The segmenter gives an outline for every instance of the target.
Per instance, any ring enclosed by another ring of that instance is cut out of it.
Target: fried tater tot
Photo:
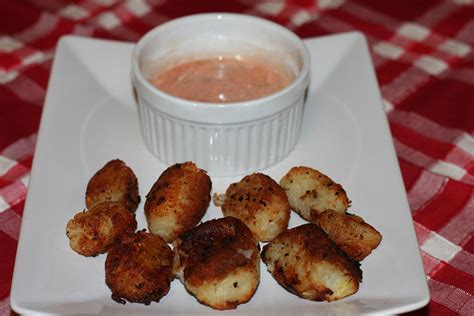
[[[319,214],[326,210],[331,209],[340,213],[345,213],[350,204],[350,201],[341,185],[335,182],[327,176],[317,170],[307,167],[294,167],[280,180],[280,184],[287,194],[291,208],[299,214],[305,219],[309,221],[314,222]]]
[[[122,203],[126,208],[133,212],[135,211],[140,201],[140,198],[138,192],[138,182],[137,178],[131,169],[122,161],[118,159],[110,161],[103,167],[95,173],[88,183],[86,191],[86,205],[88,209],[90,209],[99,203],[110,201]]]
[[[327,210],[320,214],[317,218],[315,222],[318,225],[328,234],[329,238],[335,242],[347,255],[355,260],[360,261],[362,260],[371,253],[373,249],[377,248],[382,239],[382,235],[373,227],[364,221],[361,217],[350,214],[342,214],[331,210]]]
[[[235,308],[240,304],[247,302],[254,294],[259,283],[259,245],[246,225],[237,218],[226,217],[205,222],[184,233],[173,242],[175,255],[173,271],[185,286],[188,291],[196,297],[198,301],[215,309],[222,310]]]
[[[209,205],[211,188],[212,184],[210,179],[206,172],[197,168],[195,164],[191,162],[186,162],[173,165],[164,171],[155,183],[146,197],[146,201],[144,207],[149,229],[151,233],[161,236],[166,242],[170,242],[177,238],[180,234],[196,225],[201,219],[205,213]]]
[[[113,202],[103,202],[95,206],[90,210],[77,213],[67,224],[66,233],[70,241],[70,247],[79,254],[86,256],[94,256],[106,252],[110,247],[122,234],[134,232],[137,226],[135,215],[125,208],[121,203]]]
[[[357,292],[362,278],[362,272],[359,267],[359,263],[346,256],[335,243],[330,240],[324,231],[316,225],[310,223],[285,231],[264,247],[261,256],[269,271],[279,284],[289,291],[303,298],[318,301],[332,301],[340,299]]]
[[[224,215],[238,218],[244,222],[250,229],[256,238],[260,241],[270,241],[287,228],[290,215],[290,207],[287,196],[279,184],[268,176],[261,173],[256,173],[244,177],[240,182],[231,184],[227,190],[225,200],[221,208]]]
[[[142,303],[147,305],[154,301],[158,301],[169,292],[170,284],[174,277],[172,273],[173,256],[173,252],[161,237],[142,231],[136,232],[138,233],[125,235],[109,249],[105,263],[106,283],[112,292],[112,299],[120,303],[125,304],[125,300],[131,302]]]

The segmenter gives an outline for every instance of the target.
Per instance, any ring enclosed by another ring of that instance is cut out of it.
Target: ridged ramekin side
[[[189,122],[164,114],[149,104],[143,99],[139,97],[139,115],[144,141],[149,150],[159,159],[169,165],[179,162],[192,161],[215,176],[226,176],[248,174],[268,167],[278,162],[288,155],[294,147],[299,135],[303,109],[303,96],[286,109],[274,115],[258,120],[235,124],[204,124]]]

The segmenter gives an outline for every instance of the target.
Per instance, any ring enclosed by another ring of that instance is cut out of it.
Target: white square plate
[[[148,306],[128,303],[124,306],[114,302],[104,281],[104,254],[94,258],[80,256],[70,249],[65,232],[66,223],[77,212],[83,209],[86,184],[93,173],[111,159],[121,158],[137,173],[142,202],[137,211],[138,228],[146,228],[143,206],[144,197],[166,166],[153,157],[143,144],[129,77],[132,44],[66,36],[59,44],[53,68],[41,124],[18,248],[11,297],[11,305],[18,313],[87,314],[221,314],[201,304],[188,294],[178,279],[173,282],[170,292],[161,301]],[[309,89],[300,139],[294,151],[280,163],[262,171],[278,181],[292,166],[305,165],[319,169],[343,185],[352,201],[350,212],[361,216],[383,234],[382,244],[362,262],[363,281],[357,294],[336,302],[314,302],[298,298],[278,285],[261,263],[261,283],[252,301],[224,314],[298,315],[307,314],[356,314],[399,313],[419,308],[428,303],[429,295],[413,225],[398,164],[365,39],[359,32],[305,40],[312,57],[312,82]],[[239,178],[213,178],[213,192],[224,192],[228,185]],[[222,216],[219,209],[211,205],[204,219]],[[292,212],[290,228],[304,221]]]

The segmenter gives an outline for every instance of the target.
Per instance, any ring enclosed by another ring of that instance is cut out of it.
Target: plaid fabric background
[[[10,315],[9,295],[18,237],[42,108],[57,41],[62,35],[69,34],[129,41],[135,41],[147,30],[172,18],[193,13],[219,11],[247,13],[264,17],[285,25],[303,38],[355,30],[363,32],[368,40],[400,164],[422,254],[431,294],[430,305],[414,314],[474,315],[474,43],[474,1],[402,0],[396,1],[363,0],[355,1],[333,0],[254,1],[250,0],[200,1],[133,0],[127,1],[103,0],[36,0],[22,1],[0,0],[0,315]]]

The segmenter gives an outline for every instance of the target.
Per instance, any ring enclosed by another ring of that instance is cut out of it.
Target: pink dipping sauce
[[[255,60],[239,60],[236,58],[221,58],[205,59],[182,63],[158,74],[150,80],[153,85],[163,91],[174,96],[194,101],[214,103],[224,103],[248,101],[266,96],[276,92],[282,89],[290,84],[294,78],[289,72],[284,70],[283,67],[273,64]]]

